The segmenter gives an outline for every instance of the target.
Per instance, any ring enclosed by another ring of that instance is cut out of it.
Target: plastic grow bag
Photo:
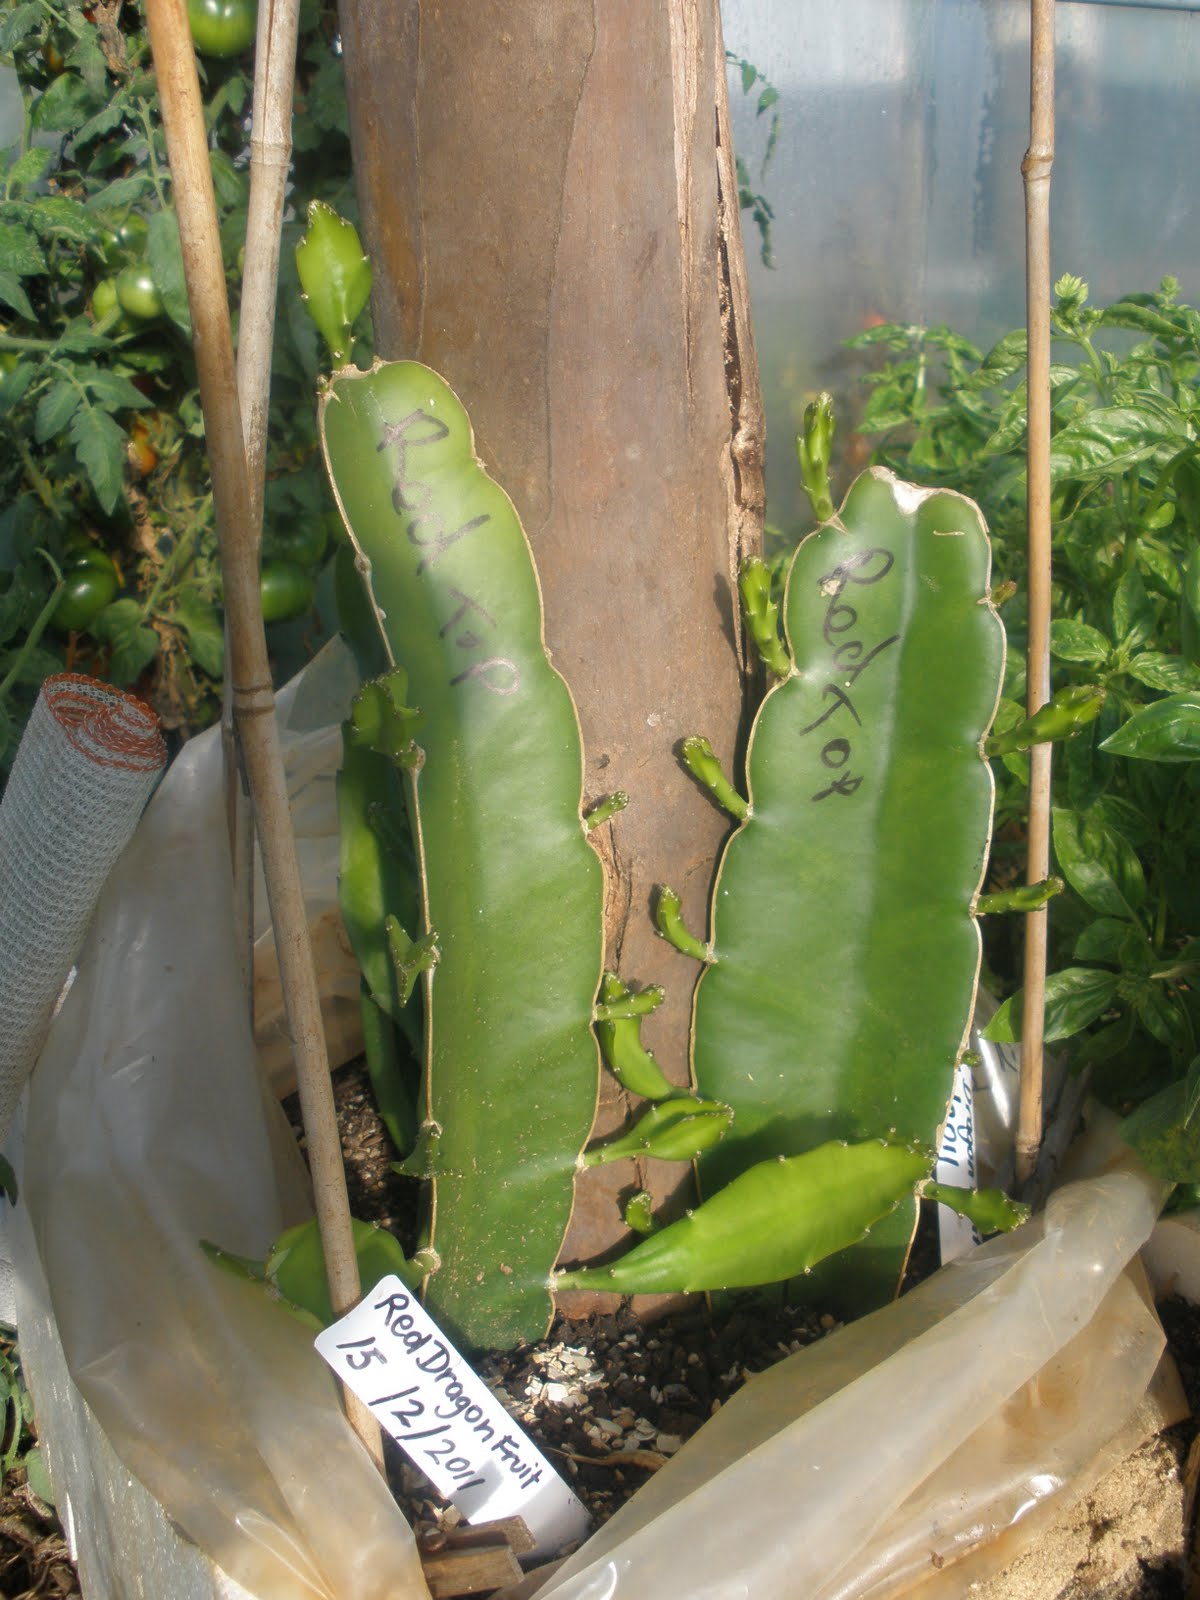
[[[333,1379],[312,1349],[309,1334],[253,1288],[214,1269],[198,1247],[204,1237],[238,1253],[261,1257],[281,1228],[312,1213],[305,1176],[278,1103],[264,1092],[257,1071],[235,944],[216,732],[189,743],[168,773],[104,891],[74,979],[34,1072],[25,1126],[23,1190],[71,1376],[117,1452],[183,1530],[244,1588],[260,1598],[424,1595],[412,1533],[342,1416]]]
[[[259,1600],[318,1595],[333,1600],[422,1600],[427,1594],[411,1533],[340,1414],[330,1378],[304,1331],[248,1287],[213,1270],[196,1247],[202,1236],[252,1256],[311,1207],[289,1133],[256,1074],[234,946],[215,739],[196,739],[176,762],[108,887],[72,987],[35,1074],[26,1129],[25,1193],[71,1373],[117,1451],[179,1526]],[[881,1597],[911,1592],[946,1600],[987,1568],[998,1532],[1032,1526],[1040,1510],[1086,1482],[1111,1451],[1172,1417],[1173,1398],[1138,1414],[1163,1346],[1161,1328],[1126,1269],[1153,1226],[1163,1187],[1131,1168],[1084,1180],[1059,1191],[1042,1220],[966,1255],[900,1302],[828,1338],[753,1380],[539,1591],[545,1600],[631,1600],[685,1593],[697,1600]],[[308,701],[318,723],[303,734],[313,804],[336,766],[336,697]],[[315,822],[308,863],[335,861]],[[299,699],[290,710],[298,725],[311,721]]]

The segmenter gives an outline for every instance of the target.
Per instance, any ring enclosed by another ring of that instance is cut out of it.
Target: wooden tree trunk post
[[[653,934],[649,908],[653,886],[667,881],[680,893],[690,925],[705,930],[713,863],[728,822],[684,774],[674,753],[682,736],[705,732],[731,764],[744,712],[747,669],[736,602],[736,566],[761,539],[763,427],[725,104],[724,54],[716,0],[477,0],[470,7],[343,0],[341,14],[363,235],[375,269],[374,325],[381,354],[425,360],[448,379],[472,414],[480,457],[515,500],[541,569],[549,651],[574,692],[584,732],[586,801],[624,788],[632,802],[596,839],[610,869],[607,958],[629,984],[662,983],[668,1000],[646,1023],[644,1037],[673,1081],[686,1082],[691,995],[700,969]],[[602,1166],[582,1181],[563,1260],[587,1258],[623,1237],[616,1196],[623,1177]],[[622,1092],[605,1074],[596,1131],[618,1127],[628,1111]],[[660,1162],[641,1176],[659,1203],[680,1192],[680,1168]]]

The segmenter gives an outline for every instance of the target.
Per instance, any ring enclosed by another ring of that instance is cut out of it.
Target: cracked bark
[[[691,997],[699,969],[652,932],[651,889],[666,881],[680,892],[689,924],[703,934],[715,859],[729,824],[682,772],[674,752],[682,736],[703,731],[731,764],[744,726],[747,670],[733,584],[740,555],[759,546],[762,520],[762,415],[748,310],[716,0],[476,0],[468,9],[431,0],[342,0],[342,23],[363,232],[375,269],[374,321],[381,354],[421,358],[445,374],[472,414],[480,456],[516,502],[537,558],[545,600],[547,646],[577,701],[585,742],[584,802],[623,787],[632,804],[594,837],[611,875],[606,910],[608,960],[630,984],[662,983],[668,1000],[646,1023],[643,1035],[672,1081],[686,1083]],[[594,1257],[624,1240],[617,1199],[647,1186],[664,1216],[686,1204],[689,1175],[675,1164],[649,1163],[639,1174],[622,1164],[591,1170],[581,1182],[563,1261]],[[628,1117],[627,1097],[603,1074],[595,1133],[611,1132]],[[580,1295],[563,1298],[571,1313],[591,1309]]]

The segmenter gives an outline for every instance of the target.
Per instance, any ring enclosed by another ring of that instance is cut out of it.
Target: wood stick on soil
[[[1028,436],[1027,445],[1028,586],[1027,710],[1031,715],[1049,700],[1049,639],[1051,567],[1050,398],[1050,188],[1054,151],[1054,0],[1031,0],[1031,138],[1022,166],[1025,195],[1028,352],[1027,381]],[[1026,916],[1021,1076],[1015,1176],[1020,1184],[1032,1177],[1041,1141],[1045,978],[1048,910],[1044,907]],[[1026,881],[1036,883],[1049,875],[1051,744],[1045,743],[1031,748]]]
[[[147,20],[162,109],[184,263],[219,536],[230,649],[226,674],[232,680],[235,723],[262,853],[290,1033],[295,1057],[317,1214],[333,1306],[340,1313],[356,1303],[360,1288],[316,979],[284,775],[259,595],[257,546],[233,355],[231,328],[201,98],[184,0],[147,0]],[[378,1428],[370,1414],[357,1405],[347,1411],[369,1452],[381,1459]]]

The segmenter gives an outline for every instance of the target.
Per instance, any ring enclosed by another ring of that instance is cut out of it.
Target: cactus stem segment
[[[709,740],[703,736],[696,735],[683,739],[680,748],[680,755],[689,772],[707,789],[725,810],[739,821],[747,819],[749,812],[748,803],[734,788],[724,771]]]
[[[615,815],[626,808],[630,799],[626,792],[618,790],[601,800],[585,814],[584,820],[588,833],[609,821]]]
[[[835,510],[830,488],[829,472],[834,426],[833,402],[829,393],[823,392],[805,409],[802,432],[797,436],[797,450],[803,487],[819,523],[825,523],[833,517]]]
[[[743,614],[747,628],[766,667],[779,678],[790,676],[793,664],[780,636],[778,604],[771,597],[771,575],[769,567],[761,558],[751,556],[741,563],[738,582]]]
[[[1031,1213],[1029,1206],[1013,1201],[999,1189],[969,1190],[942,1184],[930,1179],[919,1187],[923,1198],[935,1201],[967,1219],[983,1234],[1010,1231],[1027,1220]]]
[[[398,983],[400,1004],[405,1005],[412,994],[419,976],[436,965],[440,955],[436,934],[431,932],[414,941],[409,937],[395,916],[388,916],[385,925],[389,948]]]
[[[1010,912],[1027,912],[1038,910],[1065,888],[1061,877],[1051,876],[1034,884],[1018,886],[1004,890],[981,894],[976,901],[975,910],[976,915]]]
[[[665,998],[664,992],[660,986],[649,986],[644,990],[633,992],[626,990],[620,995],[598,1003],[595,1008],[594,1017],[597,1022],[612,1022],[645,1016],[659,1007]]]
[[[596,1028],[605,1060],[620,1084],[628,1092],[652,1100],[665,1100],[681,1092],[667,1080],[651,1053],[642,1044],[640,1034],[641,1016],[636,1015],[608,1020],[597,1018]],[[609,972],[604,975],[600,992],[602,1005],[612,1007],[628,997],[628,991],[616,974]]]
[[[713,959],[711,948],[689,932],[682,919],[680,897],[666,885],[659,887],[655,907],[655,922],[659,933],[681,953],[703,963],[710,963]]]

